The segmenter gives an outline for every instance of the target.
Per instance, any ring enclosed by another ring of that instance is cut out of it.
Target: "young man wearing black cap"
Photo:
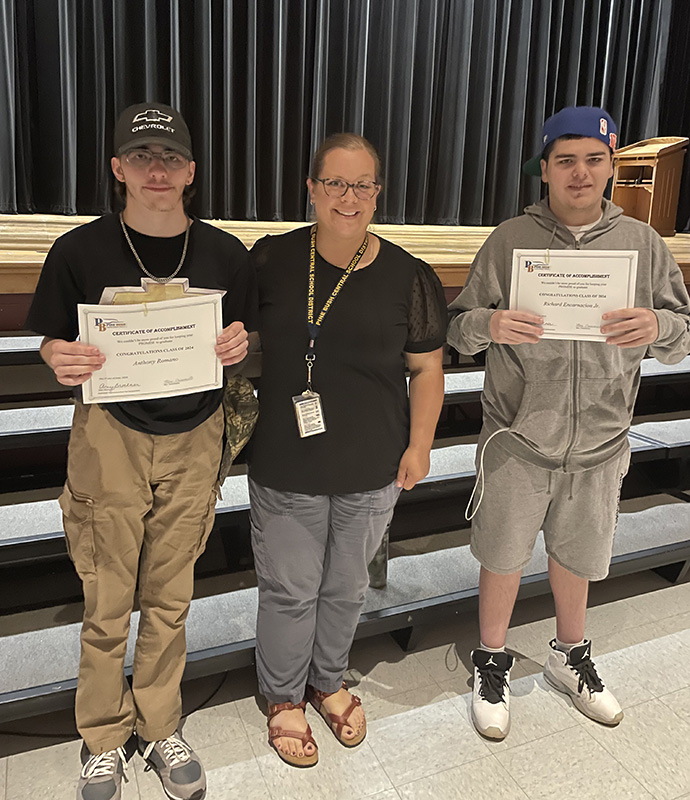
[[[185,622],[192,596],[194,564],[213,525],[224,424],[222,390],[105,405],[81,404],[79,388],[106,360],[96,348],[78,342],[77,303],[99,303],[107,287],[147,286],[163,299],[179,295],[186,285],[172,278],[187,279],[189,287],[227,291],[223,298],[223,331],[213,346],[223,365],[239,363],[247,352],[247,330],[255,329],[256,289],[244,246],[234,237],[187,215],[185,205],[195,172],[189,131],[179,111],[155,102],[126,108],[117,123],[112,169],[126,203],[122,214],[109,214],[58,238],[48,254],[26,325],[45,337],[40,352],[61,383],[78,388],[69,450],[67,483],[60,500],[68,549],[83,584],[85,602],[76,708],[77,725],[85,744],[77,796],[81,800],[113,800],[120,797],[125,761],[136,746],[160,778],[169,798],[198,800],[206,794],[206,777],[199,758],[180,735],[180,683],[186,659]],[[136,587],[141,610],[130,687],[122,674]]]
[[[480,734],[502,740],[510,728],[508,680],[514,657],[505,652],[506,636],[523,568],[529,563],[538,531],[543,529],[556,612],[556,638],[551,642],[544,669],[545,680],[570,696],[578,710],[603,724],[617,725],[624,716],[619,704],[600,679],[591,658],[591,643],[585,637],[585,618],[589,580],[602,580],[608,573],[622,480],[629,466],[628,430],[639,383],[641,358],[648,352],[664,363],[677,363],[690,351],[690,309],[682,275],[661,238],[648,225],[623,215],[621,209],[602,197],[612,171],[612,154],[616,145],[616,125],[605,110],[592,107],[570,107],[550,117],[543,126],[543,151],[524,166],[528,173],[539,175],[548,187],[548,197],[495,229],[477,254],[464,289],[450,305],[449,343],[468,356],[486,349],[486,374],[483,395],[483,428],[479,438],[477,459],[479,495],[472,524],[471,550],[481,564],[479,594],[480,645],[472,654],[475,675],[471,718]],[[638,252],[635,306],[602,314],[601,330],[606,342],[543,339],[542,317],[509,308],[513,249],[528,249]]]

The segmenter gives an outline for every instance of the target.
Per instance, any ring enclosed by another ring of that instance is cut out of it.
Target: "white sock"
[[[498,653],[505,652],[505,644],[503,647],[497,648],[492,648],[487,646],[480,641],[480,649],[492,653]]]
[[[555,640],[557,649],[567,654],[568,654],[573,647],[581,646],[585,643],[585,639],[582,639],[581,641],[573,643],[567,643],[563,642],[556,638]]]

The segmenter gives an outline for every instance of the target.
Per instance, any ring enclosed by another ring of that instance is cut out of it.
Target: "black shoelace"
[[[583,687],[586,685],[590,693],[598,692],[602,692],[604,688],[603,684],[597,673],[594,663],[590,658],[585,658],[581,661],[574,664],[570,664],[571,668],[575,670],[578,675],[578,693],[582,692]]]
[[[477,667],[480,679],[479,694],[489,703],[496,704],[504,701],[504,692],[508,687],[508,683],[506,679],[506,672],[499,669],[483,668]]]

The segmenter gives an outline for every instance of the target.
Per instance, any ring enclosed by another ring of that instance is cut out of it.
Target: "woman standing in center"
[[[317,224],[258,241],[251,252],[259,283],[263,361],[260,394],[261,412],[249,455],[252,538],[259,590],[256,655],[259,687],[269,704],[269,740],[283,760],[297,766],[312,766],[319,757],[303,712],[307,700],[319,711],[341,743],[353,747],[365,738],[366,724],[360,701],[348,692],[342,681],[368,583],[368,565],[380,544],[401,488],[410,489],[428,473],[430,450],[444,394],[441,347],[445,340],[446,308],[440,283],[429,266],[395,245],[367,232],[381,187],[379,158],[371,144],[356,134],[336,134],[325,141],[315,155],[307,184]],[[406,365],[410,372],[409,401],[405,377]]]

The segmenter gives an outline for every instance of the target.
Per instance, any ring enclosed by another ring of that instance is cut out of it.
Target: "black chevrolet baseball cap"
[[[114,142],[115,154],[119,156],[134,148],[155,144],[174,150],[189,159],[193,159],[190,132],[180,112],[170,106],[155,102],[146,102],[130,106],[122,112],[115,127]]]

